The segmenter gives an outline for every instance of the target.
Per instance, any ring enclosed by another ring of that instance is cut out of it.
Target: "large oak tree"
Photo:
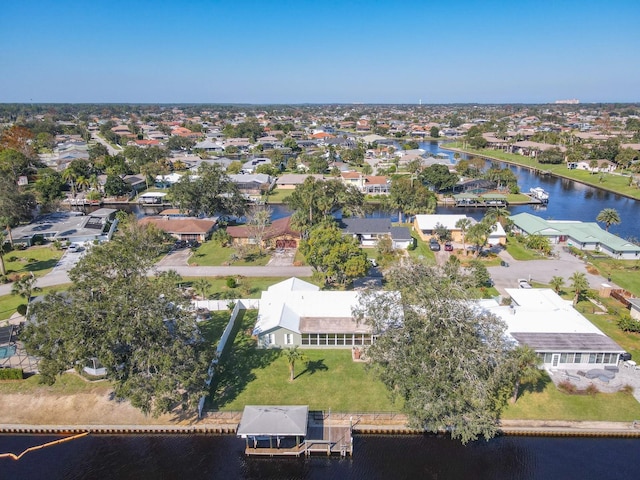
[[[110,242],[92,248],[68,274],[74,283],[67,294],[50,294],[34,306],[32,320],[26,327],[22,336],[28,352],[40,359],[39,368],[43,382],[52,383],[67,369],[85,365],[88,359],[95,358],[107,369],[107,378],[112,381],[116,397],[129,399],[132,405],[146,413],[161,414],[181,404],[184,409],[195,409],[200,396],[204,394],[208,363],[212,355],[201,338],[194,317],[187,311],[187,301],[180,293],[171,275],[148,276],[148,272],[161,250],[162,234],[153,228],[137,226],[134,222]]]
[[[400,398],[411,427],[435,432],[445,430],[464,443],[482,437],[489,439],[497,434],[500,414],[513,390],[514,380],[513,357],[510,353],[512,345],[505,340],[505,324],[495,316],[478,308],[466,295],[472,281],[461,269],[451,265],[444,269],[419,263],[407,262],[391,271],[387,277],[389,288],[400,293],[400,297],[369,292],[361,296],[360,306],[355,313],[358,318],[371,324],[378,338],[367,351],[373,369],[395,398]]]

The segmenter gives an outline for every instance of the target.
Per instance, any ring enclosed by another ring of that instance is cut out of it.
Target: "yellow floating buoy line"
[[[89,435],[90,432],[84,432],[79,434],[74,435],[40,445],[31,447],[28,448],[18,455],[11,453],[4,453],[0,454],[0,458],[10,458],[17,461],[21,459],[25,455],[30,452],[42,449],[48,447],[56,445],[83,437]]]

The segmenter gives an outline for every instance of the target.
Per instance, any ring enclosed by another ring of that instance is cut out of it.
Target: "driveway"
[[[283,249],[281,250],[277,250],[273,252],[267,266],[274,267],[292,266],[293,264],[296,251],[295,249]]]
[[[610,283],[602,276],[590,274],[586,269],[586,262],[564,251],[556,245],[555,250],[557,258],[538,260],[521,261],[515,260],[504,250],[497,255],[510,266],[506,267],[502,266],[489,267],[488,270],[494,282],[495,286],[502,295],[506,295],[505,288],[517,288],[517,279],[522,278],[539,283],[548,284],[553,276],[559,276],[565,278],[565,286],[570,286],[569,278],[576,272],[584,273],[592,289],[599,289],[602,283]]]
[[[160,261],[156,263],[156,266],[188,266],[188,258],[192,253],[191,249],[187,248],[183,248],[181,249],[173,250],[163,257]]]

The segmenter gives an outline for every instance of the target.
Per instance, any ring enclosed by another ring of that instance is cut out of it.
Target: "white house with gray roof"
[[[501,318],[507,324],[507,334],[518,344],[524,344],[534,349],[543,360],[545,368],[577,370],[600,368],[617,365],[621,354],[625,353],[624,349],[606,335],[574,308],[570,300],[564,300],[551,289],[505,289],[513,301],[510,306],[500,305],[495,299],[478,301],[481,307]]]
[[[296,278],[292,278],[271,286],[262,293],[257,321],[252,334],[257,337],[258,348],[265,348],[302,346],[306,348],[350,348],[354,346],[370,345],[373,340],[372,328],[364,322],[357,322],[352,313],[352,309],[358,305],[358,291],[320,291],[319,287]]]

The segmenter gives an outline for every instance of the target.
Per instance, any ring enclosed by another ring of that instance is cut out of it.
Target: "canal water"
[[[197,435],[191,436],[169,435],[125,436],[90,436],[27,454],[20,460],[0,459],[0,478],[5,479],[305,479],[439,479],[635,479],[640,478],[640,439],[520,437],[500,437],[487,442],[481,441],[464,446],[446,437],[426,436],[356,436],[354,442],[354,456],[345,458],[319,456],[307,458],[246,458],[243,453],[244,441],[233,436]],[[50,440],[55,437],[19,436],[0,436],[0,453],[11,451],[18,453],[28,447]]]
[[[605,208],[613,208],[617,210],[621,219],[621,225],[611,225],[610,232],[626,239],[632,239],[636,241],[640,239],[640,202],[629,198],[572,181],[549,175],[540,174],[523,167],[511,165],[501,162],[495,162],[504,167],[511,169],[517,177],[520,190],[524,193],[529,192],[530,188],[541,187],[551,195],[548,205],[525,205],[508,207],[511,214],[527,212],[549,220],[578,220],[584,222],[593,222],[600,211]],[[484,209],[453,207],[439,207],[437,213],[463,213],[479,220],[484,214]],[[450,161],[454,163],[453,152],[442,150],[439,142],[424,142],[419,144],[421,148],[432,154],[445,153],[449,155]],[[492,162],[487,161],[487,167]]]

